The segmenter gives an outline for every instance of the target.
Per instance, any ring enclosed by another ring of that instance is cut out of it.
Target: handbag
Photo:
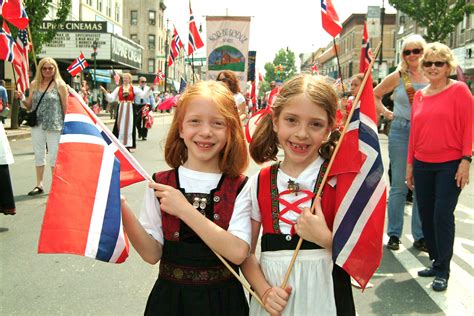
[[[27,113],[26,118],[26,125],[32,127],[36,126],[37,124],[37,111],[43,98],[51,84],[54,80],[51,80],[48,85],[47,87],[41,96],[40,100],[39,100],[37,105],[35,109]]]

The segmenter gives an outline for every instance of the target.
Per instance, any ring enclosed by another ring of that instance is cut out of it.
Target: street
[[[158,265],[152,266],[143,261],[131,246],[129,257],[125,263],[116,265],[74,255],[37,255],[37,245],[51,181],[50,168],[45,169],[45,194],[33,197],[26,195],[35,185],[34,157],[30,137],[9,142],[16,162],[10,167],[17,207],[17,216],[0,216],[0,315],[142,315],[149,294],[158,274]],[[411,205],[407,204],[405,212],[404,233],[400,250],[392,252],[385,247],[382,264],[370,282],[375,286],[362,291],[353,288],[358,315],[406,315],[419,314],[442,315],[474,315],[474,234],[473,230],[474,216],[474,183],[470,183],[461,195],[456,213],[456,237],[448,290],[440,293],[430,290],[431,278],[421,278],[417,276],[417,271],[428,265],[428,255],[412,248],[413,240],[410,233]],[[164,141],[172,116],[168,114],[155,115],[155,122],[147,141],[137,141],[137,149],[134,156],[150,174],[168,168],[163,157]],[[146,183],[138,183],[121,190],[138,216]],[[387,136],[381,135],[381,142],[385,165],[387,167]],[[251,175],[257,172],[258,166],[252,163],[246,174]],[[77,167],[76,173],[87,167],[86,163]],[[474,182],[474,171],[471,167],[471,181]]]

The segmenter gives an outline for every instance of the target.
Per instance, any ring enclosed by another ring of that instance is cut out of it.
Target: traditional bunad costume
[[[279,167],[279,163],[264,168],[256,175],[251,178],[236,201],[235,215],[251,212],[252,219],[261,222],[263,229],[261,240],[261,250],[260,265],[267,281],[273,286],[281,286],[300,236],[295,233],[294,226],[302,208],[311,207],[311,203],[321,183],[328,164],[322,158],[318,158],[312,163],[295,179],[284,173]],[[292,292],[282,315],[307,315],[309,310],[314,315],[355,315],[355,309],[353,301],[349,275],[339,267],[333,264],[331,250],[325,249],[316,244],[304,240],[287,284],[292,287]],[[325,184],[322,199],[322,207],[328,227],[332,228],[335,212],[335,193],[334,184]],[[250,315],[269,315],[255,300],[251,300]]]
[[[160,263],[158,279],[148,299],[145,315],[248,315],[248,304],[241,284],[222,263],[206,244],[186,224],[176,217],[160,211],[160,205],[152,189],[147,189],[145,196],[145,201],[140,218],[140,222],[148,233],[164,246]],[[242,218],[233,218],[233,212],[235,199],[246,182],[246,177],[242,176],[233,178],[225,175],[200,172],[194,171],[181,166],[177,169],[157,173],[152,176],[156,182],[172,186],[179,189],[196,209],[219,226],[240,238],[248,236],[250,224],[250,217]],[[231,264],[236,272],[238,267]],[[250,245],[250,238],[246,240]]]
[[[138,88],[131,85],[127,90],[122,86],[117,87],[112,93],[105,94],[108,102],[113,102],[118,100],[118,108],[113,129],[113,133],[126,148],[136,148],[135,112],[133,106],[135,96],[144,97],[145,92]]]

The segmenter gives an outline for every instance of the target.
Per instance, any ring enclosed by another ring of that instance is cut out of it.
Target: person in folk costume
[[[150,121],[154,118],[150,118],[150,111],[155,108],[155,102],[154,97],[152,91],[150,87],[146,85],[146,77],[139,77],[139,84],[138,88],[140,89],[145,93],[151,93],[148,97],[144,98],[137,95],[136,94],[135,99],[136,119],[139,139],[147,140],[148,129],[151,128]]]
[[[250,307],[250,315],[280,314],[285,315],[356,315],[349,275],[344,270],[333,263],[331,252],[332,244],[332,228],[335,215],[335,181],[331,180],[325,185],[321,201],[317,201],[316,214],[312,214],[309,208],[322,180],[339,133],[331,132],[334,126],[338,99],[336,92],[326,78],[321,76],[299,75],[285,83],[271,108],[273,112],[263,117],[255,131],[249,148],[252,159],[259,164],[278,159],[277,155],[280,148],[284,151],[284,159],[264,168],[250,179],[235,203],[234,216],[252,215],[252,243],[251,254],[241,266],[242,271],[252,287],[262,299],[265,310],[252,299]],[[300,235],[304,240],[288,282],[289,286],[282,290],[281,285]],[[260,263],[255,255],[255,248],[262,227]]]
[[[108,93],[106,89],[101,86],[101,89],[105,96],[108,102],[118,101],[118,107],[113,129],[113,133],[128,150],[136,148],[136,131],[135,127],[136,125],[135,121],[136,115],[133,107],[133,103],[135,96],[144,97],[142,98],[148,97],[146,93],[137,87],[135,87],[131,84],[132,80],[131,74],[126,73],[122,75],[122,85],[115,88],[113,92]]]
[[[188,88],[179,100],[167,138],[165,148],[165,159],[172,170],[155,173],[153,177],[156,183],[150,183],[146,191],[142,210],[138,220],[122,197],[123,223],[132,244],[144,261],[155,265],[160,260],[159,276],[148,299],[145,315],[248,315],[248,305],[242,286],[211,250],[211,248],[231,262],[234,269],[245,260],[250,248],[250,215],[237,217],[233,216],[234,202],[248,179],[241,173],[247,168],[249,159],[246,142],[232,94],[224,85],[211,81],[202,81]]]

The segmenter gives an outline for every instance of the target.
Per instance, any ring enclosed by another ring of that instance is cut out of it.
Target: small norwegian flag
[[[158,69],[158,70],[155,77],[154,84],[154,85],[158,85],[164,80],[165,76],[161,70],[162,69]]]
[[[82,52],[81,52],[80,56],[74,60],[74,61],[67,69],[67,70],[73,77],[80,73],[83,69],[87,68],[89,65]]]

